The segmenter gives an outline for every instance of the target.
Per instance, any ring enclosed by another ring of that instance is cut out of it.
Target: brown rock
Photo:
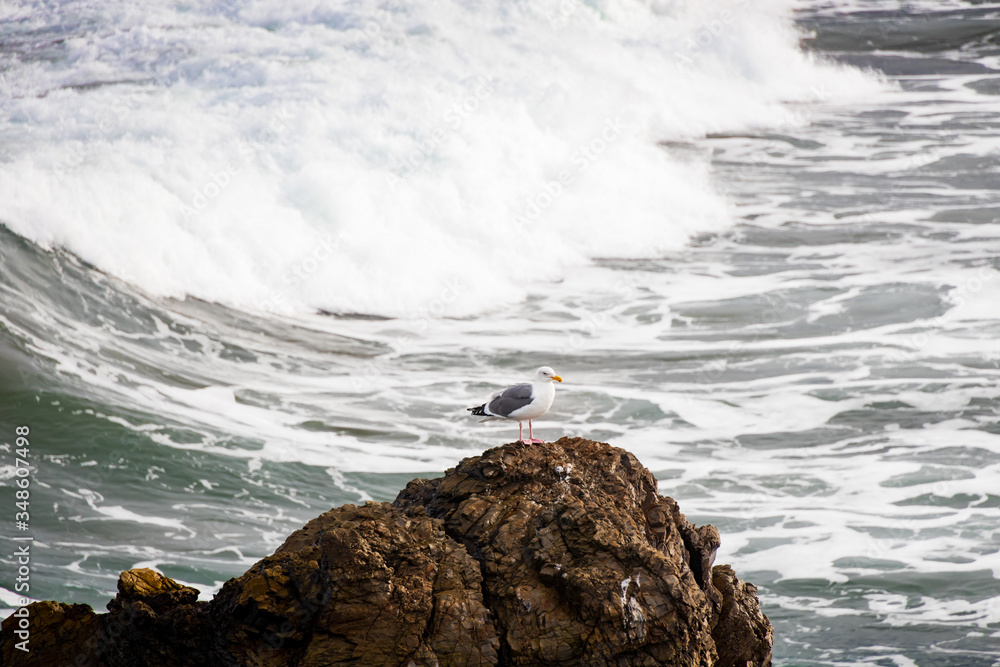
[[[42,602],[31,605],[31,654],[15,650],[16,617],[4,620],[1,647],[5,665],[156,666],[184,667],[365,665],[370,666],[592,665],[769,666],[773,629],[760,610],[754,585],[739,580],[727,565],[712,566],[721,539],[713,526],[691,526],[672,499],[659,496],[654,478],[629,452],[589,440],[565,438],[545,445],[508,444],[466,460],[439,480],[413,480],[392,504],[348,505],[328,511],[288,537],[280,549],[225,585],[212,602],[197,602],[197,591],[147,569],[123,571],[109,614],[97,615],[87,606]]]
[[[770,648],[773,644],[773,627],[760,609],[756,586],[738,579],[729,565],[718,565],[713,570],[713,581],[723,600],[718,608],[718,616],[713,633],[719,648],[719,665],[761,665],[765,667],[771,664]]]
[[[102,618],[87,604],[65,604],[49,601],[39,601],[27,606],[28,652],[17,649],[16,644],[23,640],[14,634],[20,619],[12,616],[2,621],[2,646],[3,666],[52,667],[56,665],[78,665],[86,667],[99,665],[95,656],[83,655],[83,660],[78,662],[78,655],[100,626]]]
[[[123,604],[141,602],[145,604],[154,612],[160,613],[178,605],[189,604],[197,600],[200,591],[191,587],[184,586],[148,568],[127,570],[121,573],[117,586],[119,592],[117,597],[106,605],[111,612],[121,608]]]
[[[507,445],[466,460],[441,479],[413,481],[396,499],[397,507],[424,506],[428,514],[443,519],[449,536],[462,541],[482,565],[486,601],[495,614],[501,641],[501,665],[699,665],[732,664],[719,661],[721,635],[716,639],[711,622],[724,599],[712,582],[712,563],[721,540],[714,526],[696,528],[686,521],[673,500],[658,495],[656,480],[630,453],[603,443],[576,438],[566,438],[543,446]],[[770,643],[760,651],[769,655]]]
[[[375,666],[417,665],[470,666],[496,664],[497,637],[482,598],[482,584],[478,566],[462,546],[445,535],[440,521],[428,517],[419,507],[407,513],[386,503],[369,503],[362,507],[347,505],[325,513],[291,535],[273,555],[259,562],[240,578],[228,581],[211,606],[228,643],[227,652],[241,665],[312,665],[361,664]]]

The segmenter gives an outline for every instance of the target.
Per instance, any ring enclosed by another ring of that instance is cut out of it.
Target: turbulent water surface
[[[333,504],[390,499],[414,475],[431,475],[516,434],[510,424],[478,425],[463,411],[500,386],[550,364],[566,380],[537,434],[597,438],[634,451],[693,522],[717,524],[724,538],[718,559],[760,586],[763,607],[776,627],[775,662],[782,665],[1000,665],[1000,7],[989,3],[693,1],[323,3],[193,2],[21,3],[0,8],[0,386],[0,481],[13,497],[15,426],[31,427],[31,596],[104,606],[122,569],[150,565],[209,594],[277,546],[285,535]],[[14,511],[10,501],[0,540],[0,602],[14,604]]]

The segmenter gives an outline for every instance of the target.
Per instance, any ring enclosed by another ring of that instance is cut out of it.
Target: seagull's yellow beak
[[[554,375],[553,374],[552,379],[559,382],[563,382],[563,380],[560,376],[556,375]]]

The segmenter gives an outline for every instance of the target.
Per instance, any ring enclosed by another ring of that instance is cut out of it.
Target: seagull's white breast
[[[509,418],[514,419],[519,421],[536,419],[546,413],[550,408],[554,400],[555,390],[554,384],[550,381],[532,382],[532,401],[523,407],[510,413]]]

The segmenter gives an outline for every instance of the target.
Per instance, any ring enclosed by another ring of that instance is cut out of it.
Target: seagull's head
[[[535,380],[538,381],[554,381],[563,382],[562,378],[556,374],[552,368],[547,366],[543,366],[536,371]]]

